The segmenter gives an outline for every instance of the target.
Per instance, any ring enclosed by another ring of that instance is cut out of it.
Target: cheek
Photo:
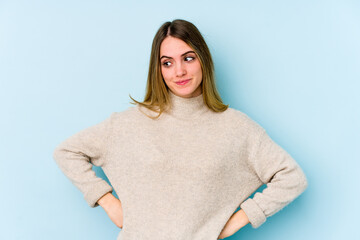
[[[171,72],[168,70],[170,69],[162,68],[161,71],[163,77],[165,81],[167,81],[171,79]]]
[[[196,63],[198,64],[194,64],[191,69],[192,73],[197,76],[197,77],[202,78],[202,71],[200,63]]]

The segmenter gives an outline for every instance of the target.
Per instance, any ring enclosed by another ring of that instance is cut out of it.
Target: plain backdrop
[[[129,95],[140,101],[144,96],[152,37],[163,22],[179,18],[193,22],[203,34],[211,50],[215,65],[218,88],[225,103],[247,114],[265,128],[271,137],[295,158],[308,177],[309,185],[306,191],[292,203],[270,218],[257,230],[248,225],[227,239],[275,239],[279,240],[328,239],[360,239],[358,227],[360,194],[358,189],[360,164],[360,1],[341,0],[269,1],[196,1],[192,0],[172,1],[68,1],[34,0],[30,1],[0,0],[0,195],[0,239],[27,239],[78,240],[116,239],[120,230],[109,219],[101,207],[90,209],[79,190],[62,174],[52,157],[54,148],[68,137],[109,117],[112,112],[120,112],[131,106]],[[105,177],[100,168],[95,170],[99,176]]]

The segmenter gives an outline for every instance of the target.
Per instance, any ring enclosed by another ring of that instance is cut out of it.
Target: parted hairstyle
[[[202,81],[201,83],[203,99],[208,108],[216,112],[223,112],[230,106],[224,104],[216,88],[214,72],[214,67],[210,51],[205,41],[200,32],[195,25],[187,21],[180,19],[176,19],[176,20],[165,22],[158,30],[153,40],[150,59],[145,96],[143,102],[136,101],[129,95],[132,100],[131,104],[138,104],[159,114],[155,117],[147,115],[151,118],[156,119],[165,111],[171,108],[171,104],[167,86],[162,76],[161,70],[160,53],[160,45],[167,36],[171,36],[180,39],[190,46],[194,51],[200,62],[202,70]]]

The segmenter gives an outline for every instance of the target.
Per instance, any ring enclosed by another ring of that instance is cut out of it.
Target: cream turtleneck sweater
[[[292,157],[273,141],[261,127],[242,112],[231,108],[221,113],[216,113],[208,109],[203,100],[203,95],[191,98],[182,98],[169,92],[172,104],[171,111],[163,113],[158,120],[149,119],[144,113],[151,114],[151,110],[138,106],[133,106],[122,112],[113,113],[110,117],[98,124],[77,133],[60,144],[54,151],[54,158],[63,172],[84,195],[85,200],[92,207],[97,206],[97,200],[107,193],[114,190],[122,203],[123,211],[123,227],[117,239],[126,240],[216,240],[226,223],[239,206],[244,210],[254,228],[259,227],[269,217],[284,207],[305,190],[307,183],[304,173]],[[92,169],[92,164],[102,167],[112,186],[105,181],[97,177]],[[249,198],[262,184],[267,184],[267,188]]]

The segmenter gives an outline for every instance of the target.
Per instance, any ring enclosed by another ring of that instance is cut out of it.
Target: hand
[[[222,239],[228,237],[232,235],[247,224],[249,223],[249,220],[246,214],[245,213],[241,208],[240,210],[233,214],[228,221],[224,227],[218,238],[218,239]]]
[[[114,196],[110,193],[107,193],[102,197],[98,200],[98,204],[103,208],[111,220],[117,227],[122,228],[123,226],[123,213],[121,201]]]

